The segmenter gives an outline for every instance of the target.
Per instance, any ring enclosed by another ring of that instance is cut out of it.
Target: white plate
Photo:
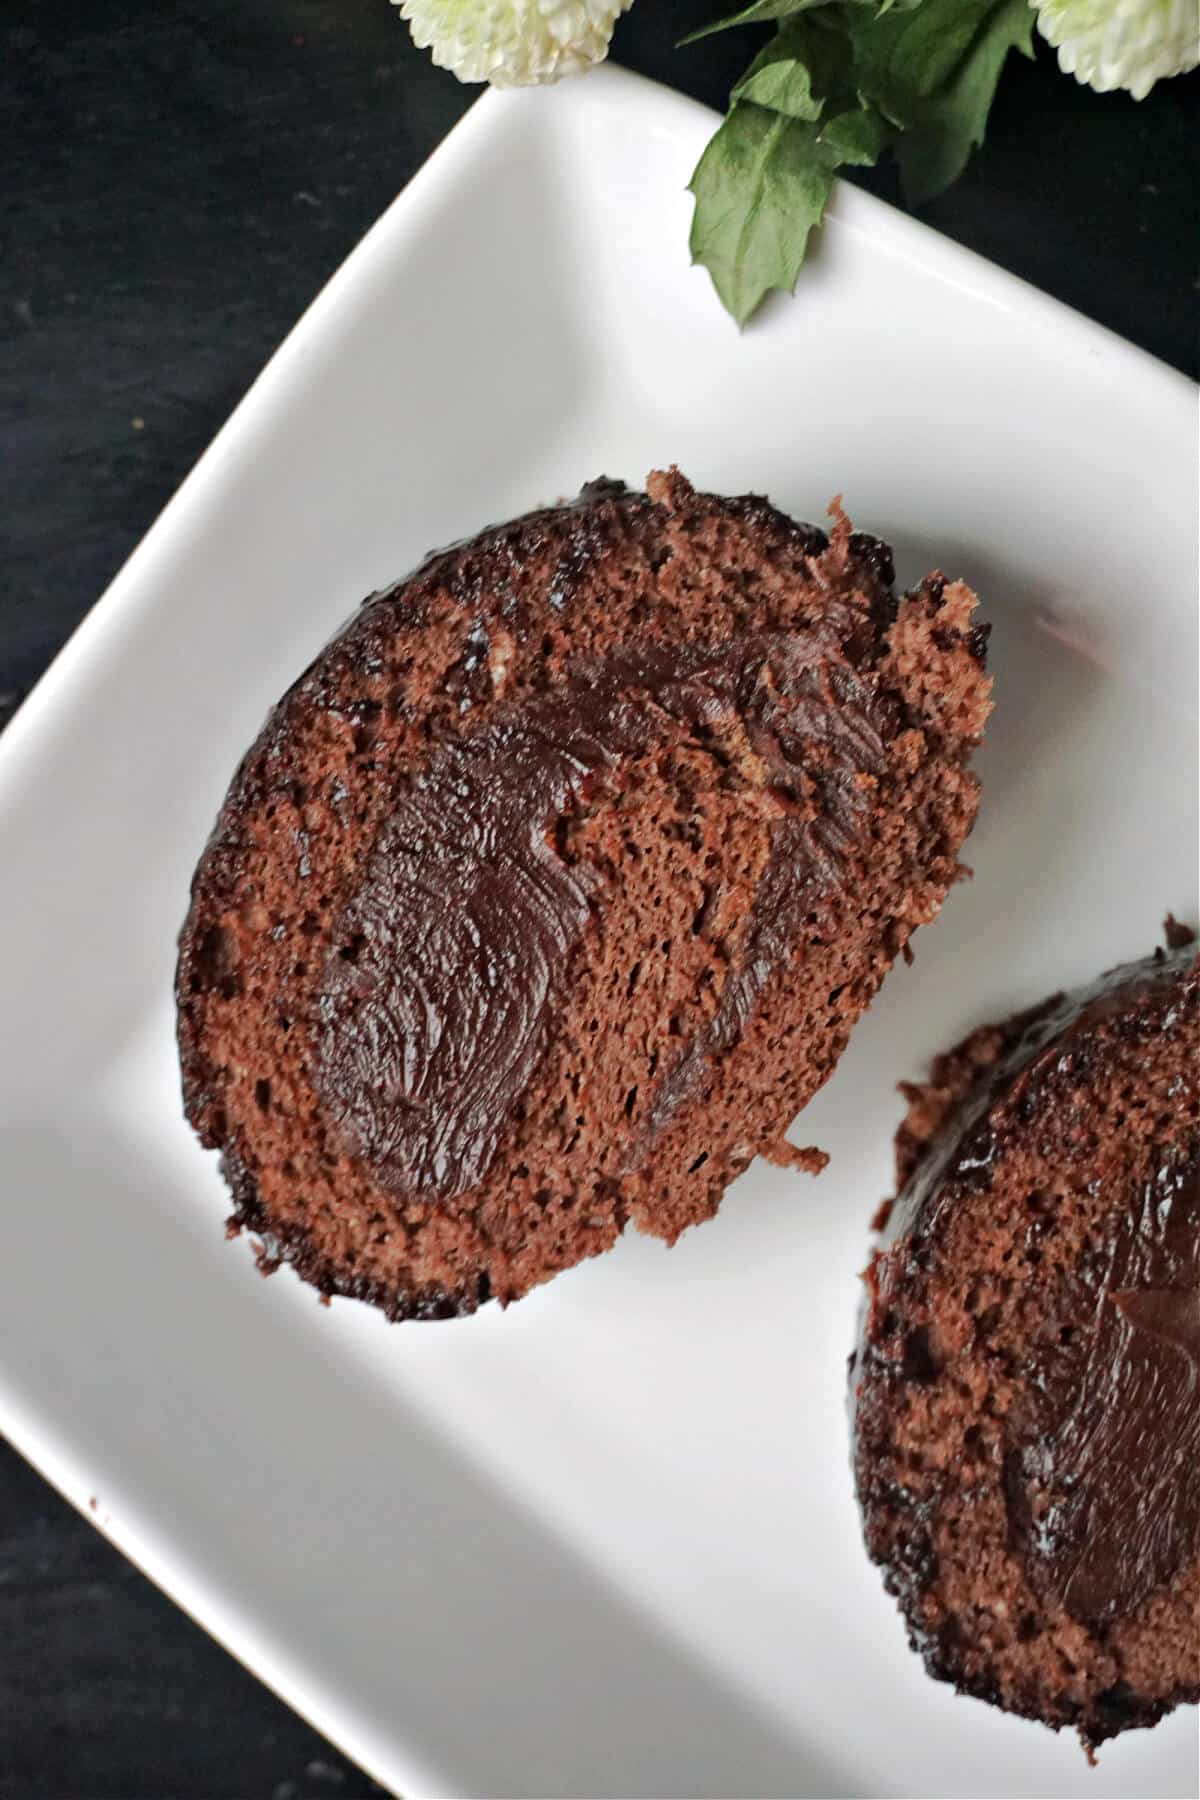
[[[486,97],[330,283],[0,742],[0,1169],[0,1421],[20,1448],[162,1586],[323,1731],[404,1795],[1187,1795],[1196,1782],[1194,1714],[1110,1746],[1093,1774],[1075,1745],[928,1682],[861,1547],[848,1474],[843,1392],[869,1215],[888,1185],[897,1082],[967,1028],[1154,945],[1165,909],[1195,915],[1193,420],[1191,385],[1143,355],[873,200],[845,188],[800,291],[740,338],[686,258],[686,180],[713,118],[681,98],[612,70],[554,92]],[[834,1154],[820,1182],[754,1167],[707,1226],[670,1251],[637,1237],[516,1306],[450,1325],[398,1327],[343,1301],[324,1312],[290,1274],[262,1283],[245,1246],[223,1243],[224,1187],[181,1120],[169,986],[189,874],[237,757],[275,696],[361,596],[440,543],[610,472],[636,481],[670,459],[716,489],[762,489],[804,517],[842,490],[856,520],[896,540],[905,576],[938,562],[977,583],[993,621],[997,712],[983,761],[986,795],[970,854],[977,873],[890,981],[801,1130]]]

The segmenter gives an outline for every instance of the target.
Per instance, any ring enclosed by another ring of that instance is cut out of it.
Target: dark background
[[[5,191],[0,199],[0,726],[105,586],[309,300],[475,96],[416,52],[388,0],[8,0],[0,30],[0,117]],[[167,1602],[4,1445],[0,1445],[0,1796],[23,1800],[349,1800],[378,1791]],[[956,187],[924,211],[929,222],[1190,373],[1197,372],[1197,75],[1161,85],[1143,104],[1078,88],[1043,50],[1034,64],[1011,59],[984,148]],[[719,10],[715,0],[640,0],[616,32],[616,60],[720,106],[763,34],[742,30],[676,51],[675,39]],[[869,174],[865,184],[895,200],[892,174]]]

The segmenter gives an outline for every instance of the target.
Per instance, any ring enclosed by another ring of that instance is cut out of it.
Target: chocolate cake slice
[[[788,1123],[834,1069],[852,1026],[914,929],[938,913],[975,814],[978,786],[967,765],[990,706],[970,591],[934,575],[897,605],[888,548],[837,518],[830,537],[757,499],[700,495],[676,472],[651,476],[648,494],[595,483],[572,505],[534,513],[434,556],[411,578],[369,600],[281,701],[237,773],[195,877],[177,972],[179,1034],[186,1112],[205,1144],[219,1149],[236,1204],[230,1227],[256,1233],[264,1270],[285,1259],[324,1293],[362,1297],[396,1318],[467,1314],[491,1296],[504,1302],[612,1243],[629,1222],[668,1241],[714,1212],[726,1186],[758,1154],[816,1169],[824,1159],[786,1144]]]
[[[1176,1704],[1200,1698],[1200,961],[1174,930],[1175,948],[970,1038],[935,1063],[929,1084],[908,1090],[911,1108],[897,1140],[900,1191],[867,1274],[868,1297],[853,1374],[855,1470],[869,1553],[882,1567],[931,1674],[1018,1715],[1077,1729],[1089,1750],[1129,1727],[1152,1725]]]

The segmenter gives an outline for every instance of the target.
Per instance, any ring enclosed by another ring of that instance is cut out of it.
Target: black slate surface
[[[5,172],[0,204],[0,724],[116,571],[308,300],[474,97],[416,52],[387,0],[141,0],[25,0],[0,15],[0,120]],[[0,1795],[6,1800],[353,1800],[377,1790],[164,1599],[9,1450],[0,1446]],[[931,223],[1191,373],[1197,372],[1197,76],[1161,86],[1145,103],[1093,95],[1063,78],[1047,54],[1010,66],[985,148],[956,187],[924,211]],[[741,31],[677,52],[674,40],[718,9],[706,0],[640,0],[617,30],[617,60],[718,105],[754,49],[755,34]],[[866,182],[889,199],[897,196],[886,170]]]

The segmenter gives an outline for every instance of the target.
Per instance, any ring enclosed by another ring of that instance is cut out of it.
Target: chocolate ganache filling
[[[626,1149],[630,1169],[702,1080],[707,1058],[736,1041],[773,970],[792,953],[803,925],[839,890],[848,853],[866,815],[864,788],[886,768],[885,741],[897,728],[896,707],[855,664],[870,654],[876,634],[860,608],[842,604],[811,629],[750,634],[719,643],[632,644],[575,668],[563,684],[497,710],[476,733],[442,745],[402,790],[377,837],[360,886],[341,912],[320,988],[315,1020],[317,1093],[346,1146],[398,1197],[449,1200],[474,1186],[488,1171],[509,1118],[533,1079],[569,985],[571,960],[591,921],[612,899],[606,873],[561,852],[559,822],[618,799],[632,765],[664,759],[679,745],[696,745],[731,764],[730,741],[750,750],[774,806],[766,864],[716,1010],[665,1073],[638,1140]]]
[[[1185,1150],[1163,1151],[1136,1198],[1132,1217],[1114,1219],[1107,1237],[1091,1246],[1068,1276],[1054,1317],[1032,1350],[1025,1397],[1009,1419],[1010,1450],[1006,1470],[1011,1525],[1032,1580],[1042,1593],[1059,1601],[1072,1616],[1095,1627],[1129,1615],[1200,1550],[1200,1142]]]

